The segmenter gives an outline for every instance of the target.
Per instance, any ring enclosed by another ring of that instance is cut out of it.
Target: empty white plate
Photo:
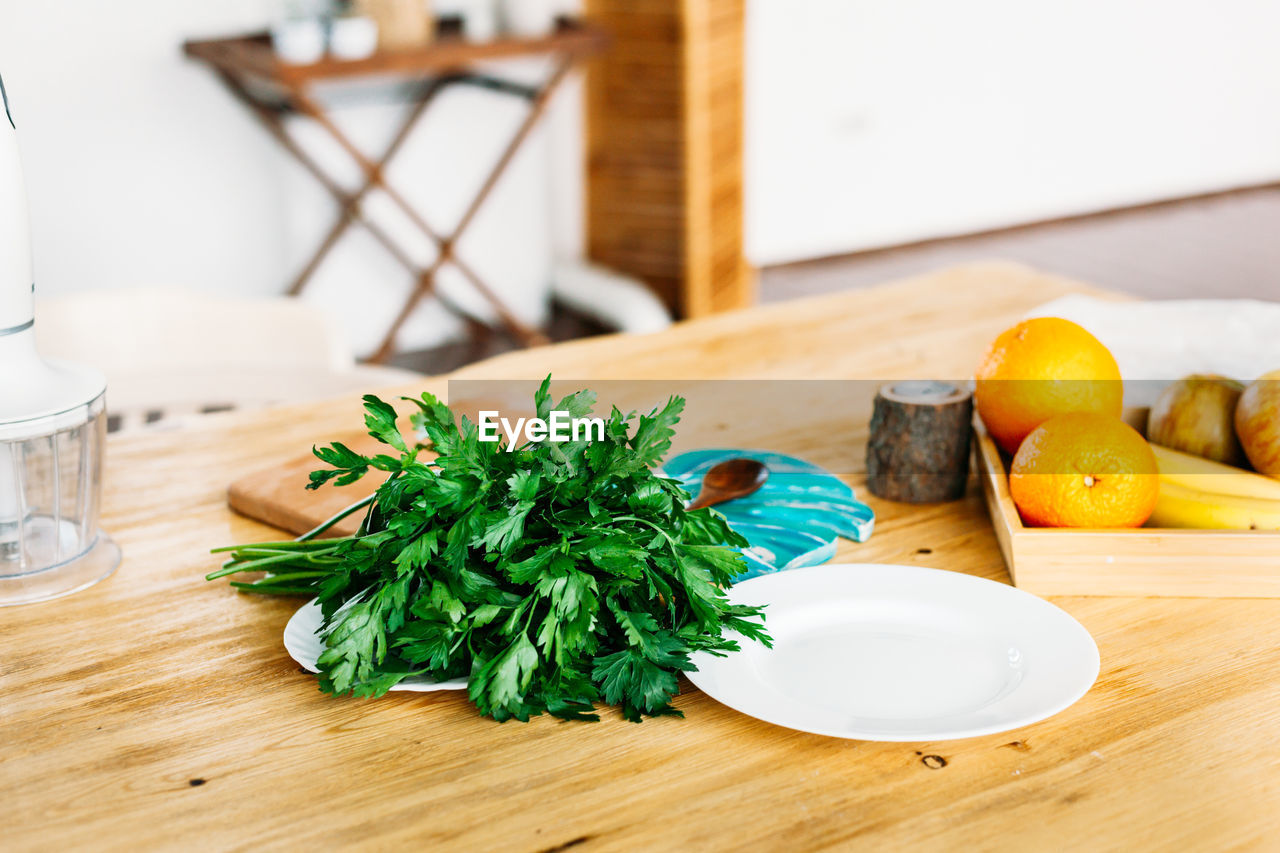
[[[284,631],[284,645],[292,658],[310,672],[318,672],[317,661],[325,646],[317,633],[322,626],[323,616],[318,601],[314,598],[297,611],[290,619]],[[417,677],[405,679],[391,688],[392,691],[425,692],[441,690],[458,690],[467,688],[467,678],[439,682]]]
[[[960,573],[916,567],[872,564],[828,564],[761,576],[733,586],[728,597],[735,603],[766,605],[766,622],[774,648],[741,639],[742,651],[720,658],[704,653],[693,657],[699,671],[687,675],[698,688],[727,706],[770,723],[816,734],[872,741],[931,741],[997,733],[1042,720],[1070,706],[1086,693],[1099,674],[1099,652],[1090,634],[1067,613],[1046,601],[1010,586]]]

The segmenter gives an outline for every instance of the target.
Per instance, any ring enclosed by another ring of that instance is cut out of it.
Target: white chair
[[[115,429],[167,423],[194,414],[317,399],[413,381],[421,374],[392,368],[358,365],[335,324],[324,311],[298,300],[282,298],[259,299],[217,296],[170,288],[89,291],[39,301],[36,313],[37,342],[44,355],[91,364],[107,374],[110,422]]]

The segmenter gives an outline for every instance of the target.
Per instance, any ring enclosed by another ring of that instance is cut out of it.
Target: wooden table
[[[358,400],[214,417],[179,431],[118,437],[110,442],[104,525],[122,545],[126,560],[113,579],[64,600],[0,611],[0,799],[8,814],[5,849],[380,846],[540,850],[860,847],[870,849],[1275,849],[1280,788],[1280,600],[1066,598],[1056,601],[1090,629],[1102,652],[1102,677],[1084,700],[1048,721],[1000,735],[939,743],[879,744],[823,738],[764,724],[720,705],[687,685],[676,703],[688,717],[631,724],[608,712],[600,724],[490,723],[457,694],[396,694],[374,701],[330,699],[286,657],[279,634],[298,601],[251,598],[201,579],[216,563],[208,547],[269,537],[274,531],[229,513],[223,493],[230,478],[357,425]],[[649,337],[597,339],[518,353],[464,370],[456,377],[667,377],[878,378],[965,376],[994,334],[1042,301],[1089,288],[1005,264],[953,270],[881,288],[717,316]],[[937,566],[1007,580],[981,498],[975,490],[961,503],[916,509],[874,501],[879,525],[869,544],[843,546],[841,558]],[[781,418],[776,436],[760,436],[760,444],[824,458],[829,446]]]

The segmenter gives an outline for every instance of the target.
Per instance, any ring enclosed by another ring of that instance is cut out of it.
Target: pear
[[[1266,374],[1250,385],[1241,396],[1235,412],[1235,428],[1247,457],[1257,471],[1272,477],[1280,478],[1280,369]]]
[[[1244,388],[1242,383],[1221,376],[1196,374],[1177,381],[1163,391],[1151,409],[1146,435],[1153,443],[1230,465],[1241,466],[1246,464],[1245,455],[1234,426],[1235,413]]]

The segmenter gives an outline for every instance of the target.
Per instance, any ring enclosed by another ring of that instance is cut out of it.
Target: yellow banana
[[[1156,456],[1162,484],[1170,483],[1194,490],[1218,494],[1280,501],[1280,479],[1276,479],[1158,445],[1152,444],[1152,449]]]
[[[1189,488],[1162,478],[1157,506],[1146,526],[1173,528],[1280,530],[1280,501],[1220,494]]]

